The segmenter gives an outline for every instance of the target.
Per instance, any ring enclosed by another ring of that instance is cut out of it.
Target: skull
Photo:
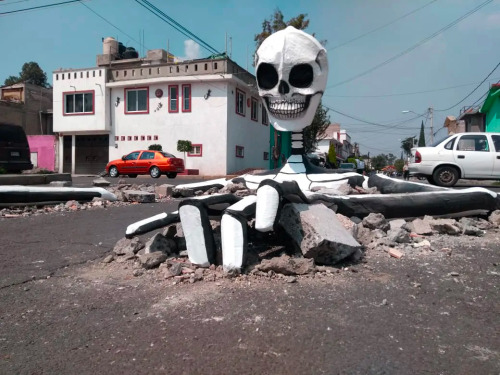
[[[290,26],[285,29],[271,35],[262,43],[256,53],[256,74],[259,93],[268,112],[270,120],[275,128],[280,131],[299,131],[311,124],[316,111],[326,86],[328,67],[326,51],[320,43],[312,36]]]

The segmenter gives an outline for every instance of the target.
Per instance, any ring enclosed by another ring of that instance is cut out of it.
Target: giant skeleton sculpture
[[[356,173],[337,173],[312,165],[305,156],[302,139],[302,130],[311,123],[326,86],[328,70],[326,51],[315,38],[290,26],[266,38],[256,53],[256,75],[259,92],[272,124],[278,130],[292,132],[292,154],[281,169],[259,174],[247,174],[231,180],[220,179],[196,184],[177,185],[180,189],[185,188],[205,191],[213,187],[221,188],[230,183],[242,183],[251,190],[256,190],[256,194],[240,197],[233,194],[214,194],[185,199],[179,205],[178,211],[160,214],[129,225],[126,231],[127,238],[181,221],[189,258],[192,263],[205,267],[215,262],[216,247],[210,217],[221,216],[221,239],[223,264],[225,269],[240,269],[244,264],[247,245],[247,231],[248,221],[255,217],[255,229],[262,232],[269,232],[275,229],[283,206],[289,202],[301,202],[309,204],[327,203],[337,207],[337,212],[349,216],[365,217],[372,212],[379,212],[389,218],[456,213],[474,210],[490,211],[500,207],[500,202],[495,193],[479,188],[459,191],[422,184],[402,181],[376,175],[367,178]],[[376,186],[382,194],[339,196],[334,194],[335,188],[347,183],[353,187],[367,187]],[[221,203],[226,208],[220,209]]]

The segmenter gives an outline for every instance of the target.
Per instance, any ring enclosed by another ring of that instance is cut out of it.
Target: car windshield
[[[164,157],[171,158],[175,158],[177,157],[172,154],[165,152],[161,152],[161,153]]]

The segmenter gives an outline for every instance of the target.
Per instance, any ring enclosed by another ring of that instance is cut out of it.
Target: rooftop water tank
[[[115,55],[119,52],[118,49],[118,41],[112,37],[108,37],[104,39],[103,44],[103,55]]]

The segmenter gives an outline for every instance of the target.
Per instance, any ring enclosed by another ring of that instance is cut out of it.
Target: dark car
[[[125,155],[120,159],[114,160],[109,162],[106,167],[106,171],[110,177],[116,177],[119,175],[127,175],[130,177],[137,177],[137,175],[143,175],[148,174],[153,178],[159,178],[163,173],[169,178],[174,178],[178,175],[176,174],[184,172],[184,160],[166,152],[151,150],[138,150]]]
[[[33,165],[30,158],[30,150],[26,134],[21,126],[0,123],[0,168],[2,168],[8,172],[18,173],[24,170],[32,169]]]

